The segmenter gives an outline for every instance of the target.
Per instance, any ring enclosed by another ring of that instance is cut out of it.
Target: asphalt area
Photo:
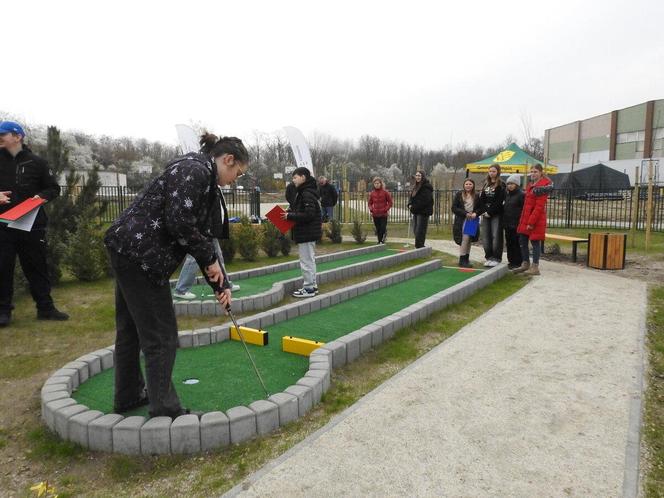
[[[248,345],[253,357],[270,393],[281,392],[304,375],[308,369],[308,357],[282,352],[282,337],[291,336],[323,342],[329,342],[472,277],[476,272],[461,271],[457,268],[442,268],[409,280],[362,295],[328,308],[268,327],[269,341],[267,346]],[[213,345],[178,350],[173,376],[173,380],[183,406],[198,411],[224,411],[234,406],[247,405],[265,396],[240,342],[225,341]],[[72,396],[77,402],[105,413],[112,413],[114,369],[109,369],[83,383]],[[147,415],[147,406],[128,413],[130,415]]]

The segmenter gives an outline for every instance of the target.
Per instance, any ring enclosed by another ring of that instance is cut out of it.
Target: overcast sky
[[[201,123],[220,134],[233,134],[251,141],[253,130],[272,132],[287,124],[300,128],[307,137],[318,131],[344,139],[369,134],[437,148],[454,143],[490,145],[501,141],[510,133],[522,138],[522,116],[530,117],[536,135],[551,127],[664,96],[664,0],[602,1],[384,1],[177,1],[20,1],[4,7],[1,33],[4,60],[0,96],[0,108],[34,124],[49,124],[99,135],[142,137],[176,144],[175,123]]]

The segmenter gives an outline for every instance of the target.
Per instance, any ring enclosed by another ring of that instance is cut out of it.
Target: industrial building
[[[664,99],[646,102],[633,106],[545,130],[544,145],[544,155],[545,163],[552,163],[559,167],[559,172],[568,172],[601,163],[628,175],[632,184],[635,179],[635,170],[637,166],[641,167],[644,159],[658,159],[664,168]]]

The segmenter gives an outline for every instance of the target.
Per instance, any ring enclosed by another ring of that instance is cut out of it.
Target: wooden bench
[[[567,242],[571,242],[573,247],[572,252],[572,261],[575,262],[577,261],[577,248],[578,244],[583,243],[588,243],[588,238],[582,238],[570,236],[545,233],[545,238],[542,242],[542,253],[544,253],[544,244],[545,240],[555,240],[560,241]]]

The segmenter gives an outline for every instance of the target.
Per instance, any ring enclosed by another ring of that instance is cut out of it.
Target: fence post
[[[566,217],[565,226],[566,228],[570,228],[572,223],[572,189],[567,189],[566,212]]]

